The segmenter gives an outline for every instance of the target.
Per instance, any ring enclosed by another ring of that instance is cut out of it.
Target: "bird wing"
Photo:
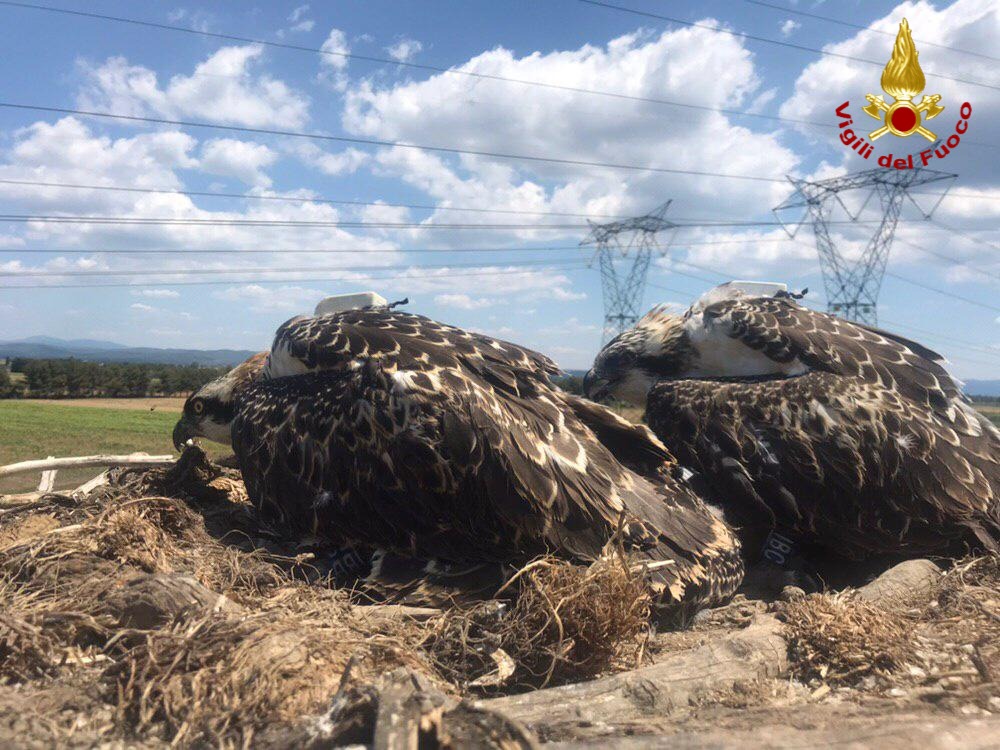
[[[978,539],[982,546],[998,548],[1000,530],[1000,433],[972,411],[964,416],[978,431],[961,431],[929,407],[911,401],[880,381],[816,371],[795,377],[739,380],[681,380],[660,382],[651,390],[646,412],[649,424],[683,463],[692,465],[713,481],[717,495],[735,515],[749,522],[770,517],[774,524],[856,557],[903,549],[927,552],[959,540]]]
[[[663,565],[656,575],[671,601],[723,598],[738,585],[741,572],[738,544],[726,525],[712,515],[688,487],[670,477],[640,475],[621,465],[553,389],[527,396],[514,396],[485,377],[461,368],[422,372],[426,380],[370,363],[354,371],[313,373],[257,383],[243,396],[243,406],[233,424],[233,443],[251,498],[301,526],[411,554],[457,560],[526,560],[544,552],[583,562],[599,558],[616,535],[625,550]]]
[[[442,324],[420,315],[380,308],[365,308],[326,315],[292,318],[277,330],[270,354],[267,376],[274,378],[322,370],[344,370],[366,360],[376,360],[389,370],[430,370],[451,367],[462,367],[494,381],[498,385],[514,392],[534,381],[544,381],[560,372],[556,364],[543,355],[512,343]]]
[[[734,340],[765,357],[788,374],[814,370],[855,378],[896,390],[919,405],[933,408],[955,421],[958,429],[966,428],[964,415],[954,403],[961,398],[959,385],[940,364],[941,356],[917,343],[897,335],[806,308],[787,298],[739,298],[708,305],[700,314],[692,313],[689,324],[700,351],[724,346],[726,341]],[[713,375],[723,376],[748,373],[726,372],[724,366]]]
[[[593,401],[567,393],[560,393],[561,400],[572,412],[593,434],[597,441],[612,454],[615,459],[632,470],[647,476],[668,471],[676,465],[675,459],[664,445],[646,425],[633,423],[625,419],[612,410]]]

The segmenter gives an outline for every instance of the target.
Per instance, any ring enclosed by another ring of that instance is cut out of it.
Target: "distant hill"
[[[78,339],[66,340],[48,336],[39,335],[24,338],[12,343],[22,343],[39,344],[58,347],[69,348],[77,348],[95,350],[112,350],[129,348],[124,345],[112,342],[92,339]]]
[[[980,380],[970,379],[964,381],[964,392],[971,396],[983,396],[1000,397],[1000,380]]]
[[[64,359],[73,358],[83,361],[169,364],[182,365],[197,364],[207,366],[234,366],[256,352],[245,350],[219,349],[212,350],[130,347],[112,342],[84,339],[66,340],[45,336],[35,336],[11,342],[0,342],[0,358]]]

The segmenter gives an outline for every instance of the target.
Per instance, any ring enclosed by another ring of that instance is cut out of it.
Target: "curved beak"
[[[592,368],[585,375],[583,381],[583,386],[584,394],[590,399],[596,401],[604,400],[610,393],[610,382],[605,378],[598,376]]]
[[[172,438],[174,446],[178,451],[182,451],[187,441],[196,436],[185,417],[181,417],[176,424],[172,433]]]

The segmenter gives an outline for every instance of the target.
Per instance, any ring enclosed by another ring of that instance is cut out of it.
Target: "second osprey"
[[[645,405],[647,422],[681,462],[700,471],[711,485],[730,522],[741,528],[745,545],[752,548],[774,527],[799,543],[851,558],[888,555],[960,554],[971,547],[1000,551],[1000,431],[969,404],[935,352],[900,336],[802,307],[786,292],[771,296],[749,295],[723,284],[679,316],[656,308],[600,351],[584,387],[596,399],[610,394]]]

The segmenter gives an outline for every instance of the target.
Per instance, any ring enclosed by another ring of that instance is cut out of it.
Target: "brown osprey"
[[[549,379],[558,369],[543,354],[383,306],[290,320],[279,329],[270,352],[193,394],[173,435],[177,444],[194,435],[231,440],[251,499],[283,522],[337,541],[367,544],[395,553],[454,561],[521,563],[548,552],[581,563],[599,559],[617,533],[626,550],[646,560],[666,604],[707,604],[727,599],[742,579],[742,564],[736,537],[683,480],[673,458],[647,428],[631,424],[604,407],[560,391]]]
[[[589,395],[599,398],[610,393],[645,404],[647,422],[681,462],[703,473],[725,508],[727,519],[748,531],[741,535],[750,552],[751,529],[762,533],[775,526],[804,543],[821,545],[836,553],[857,559],[878,553],[907,555],[956,552],[969,547],[1000,550],[1000,431],[969,405],[935,352],[899,336],[801,307],[786,292],[770,298],[735,295],[711,295],[680,316],[656,308],[602,349],[585,381]]]

